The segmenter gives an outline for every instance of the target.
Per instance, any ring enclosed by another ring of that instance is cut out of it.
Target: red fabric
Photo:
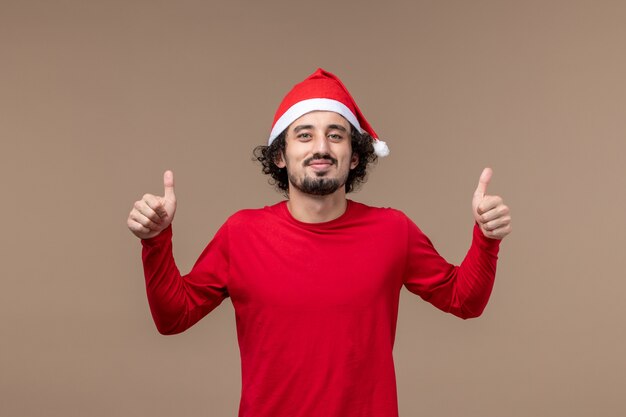
[[[272,125],[272,128],[284,113],[292,106],[301,101],[316,98],[323,98],[332,99],[340,102],[350,109],[350,110],[357,119],[363,130],[367,132],[374,138],[378,139],[378,136],[364,116],[351,95],[345,86],[337,76],[320,68],[318,68],[315,72],[299,83],[292,88],[283,99],[276,111]]]
[[[345,214],[330,222],[311,224],[299,222],[290,215],[285,202],[261,209],[241,211],[230,217],[203,252],[189,274],[182,278],[171,255],[171,227],[153,239],[143,241],[143,257],[149,304],[157,327],[164,334],[183,332],[230,296],[235,310],[242,369],[242,390],[239,417],[398,417],[398,410],[393,353],[400,289],[404,286],[441,309],[463,318],[481,315],[492,290],[500,241],[485,238],[475,224],[472,245],[460,267],[449,264],[436,251],[429,240],[407,216],[397,210],[370,207],[349,200]]]

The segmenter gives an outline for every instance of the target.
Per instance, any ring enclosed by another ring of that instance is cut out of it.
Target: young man
[[[142,240],[144,269],[149,303],[158,330],[165,335],[185,331],[230,296],[235,309],[242,370],[240,417],[398,417],[393,351],[399,296],[402,286],[443,310],[465,319],[482,314],[492,289],[500,240],[511,231],[509,210],[500,197],[485,194],[492,170],[484,169],[472,201],[475,222],[471,247],[460,267],[451,265],[442,258],[419,228],[399,210],[369,207],[346,199],[346,194],[364,180],[367,165],[389,152],[363,116],[343,84],[334,75],[320,69],[288,92],[276,114],[268,146],[256,148],[255,154],[278,188],[286,192],[289,200],[261,209],[243,210],[230,217],[208,245],[188,275],[181,276],[172,257],[171,226],[176,207],[172,171],[164,174],[164,196],[145,195],[133,208],[128,219],[129,229]]]

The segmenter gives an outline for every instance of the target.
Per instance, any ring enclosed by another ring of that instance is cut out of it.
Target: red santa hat
[[[356,103],[346,88],[336,75],[319,68],[301,83],[295,85],[292,89],[284,98],[280,104],[275,115],[269,139],[268,145],[293,122],[304,114],[313,111],[332,111],[341,115],[362,133],[366,132],[374,138],[373,146],[376,154],[382,158],[390,153],[386,143],[378,139],[378,136],[362,114]]]

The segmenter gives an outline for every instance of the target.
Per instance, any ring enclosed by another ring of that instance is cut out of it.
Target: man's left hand
[[[487,195],[487,187],[491,179],[493,173],[491,168],[485,168],[480,177],[478,185],[474,193],[472,201],[472,208],[474,217],[482,232],[486,237],[494,239],[502,239],[511,232],[511,221],[510,210],[503,202],[501,196]]]

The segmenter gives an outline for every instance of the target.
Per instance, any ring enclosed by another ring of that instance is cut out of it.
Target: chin
[[[341,187],[345,186],[345,181],[341,181],[336,178],[311,177],[307,177],[300,181],[293,181],[293,178],[290,178],[291,185],[302,192],[307,194],[320,196],[332,194]]]

